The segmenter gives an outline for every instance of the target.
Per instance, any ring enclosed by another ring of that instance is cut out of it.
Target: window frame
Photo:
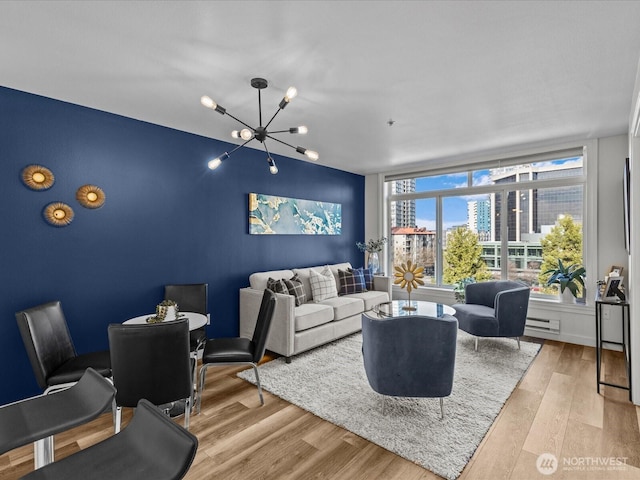
[[[383,234],[390,237],[391,233],[390,214],[393,201],[435,198],[436,204],[436,228],[437,244],[436,259],[437,265],[442,265],[443,258],[442,243],[443,228],[442,221],[442,201],[443,197],[496,193],[506,195],[510,191],[562,187],[579,185],[583,187],[582,223],[583,233],[583,259],[587,273],[596,272],[597,260],[597,180],[598,144],[596,139],[552,147],[542,147],[523,152],[493,157],[462,159],[447,167],[380,174],[380,185],[384,207],[383,218]],[[530,180],[501,184],[473,186],[473,171],[534,163],[570,157],[581,154],[583,159],[583,175],[555,178]],[[466,187],[399,194],[394,194],[390,190],[390,181],[446,174],[458,174],[466,171],[468,180]],[[509,241],[506,232],[501,231],[501,277],[506,278],[507,273]],[[451,286],[442,285],[442,268],[436,268],[436,284],[419,287],[425,290],[451,290]],[[393,251],[387,249],[384,259],[386,267],[392,266]],[[531,299],[556,302],[558,298],[535,294]],[[592,291],[588,288],[585,305],[592,305]],[[501,222],[501,228],[506,230],[507,226],[506,222]],[[591,273],[591,277],[596,278],[596,274]]]

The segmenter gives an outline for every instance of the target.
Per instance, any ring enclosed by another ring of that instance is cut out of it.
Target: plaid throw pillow
[[[337,297],[337,291],[334,277],[329,269],[325,268],[321,274],[312,269],[310,271],[310,280],[313,299],[316,303],[326,299]]]
[[[361,267],[356,269],[350,269],[356,275],[362,275],[364,284],[364,291],[373,290],[373,274],[371,269]]]
[[[267,288],[275,293],[279,293],[288,295],[289,291],[286,285],[283,280],[276,280],[270,277],[267,281]]]
[[[299,306],[306,303],[306,295],[302,281],[299,278],[297,274],[288,280],[284,279],[284,284],[286,285],[289,294],[294,296],[295,300],[295,305]]]
[[[338,269],[338,272],[340,284],[340,288],[339,295],[346,295],[356,293],[360,293],[365,291],[365,285],[364,278],[361,272],[354,272],[353,270],[345,271]]]

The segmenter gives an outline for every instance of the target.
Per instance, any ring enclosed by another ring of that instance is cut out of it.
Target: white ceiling
[[[307,136],[279,135],[284,140],[319,152],[321,165],[362,174],[441,164],[462,158],[532,146],[626,133],[640,51],[640,2],[524,2],[315,1],[107,2],[17,2],[0,0],[0,85],[5,86],[231,142],[229,133],[237,123],[199,105],[200,96],[207,94],[235,116],[257,127],[257,91],[250,86],[251,77],[265,77],[271,85],[263,92],[263,117],[270,118],[288,86],[295,85],[300,93],[272,124],[278,130],[305,123],[310,131]],[[289,148],[269,142],[270,151],[305,160]]]

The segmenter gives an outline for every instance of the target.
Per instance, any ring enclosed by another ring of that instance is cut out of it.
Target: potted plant
[[[474,277],[467,277],[457,281],[454,285],[454,294],[456,303],[465,303],[465,286],[471,283],[475,283],[476,281]]]
[[[547,270],[544,274],[551,274],[546,283],[547,287],[555,284],[559,286],[559,291],[561,295],[564,294],[565,289],[568,289],[576,299],[581,295],[584,288],[584,278],[586,271],[583,266],[576,264],[565,266],[560,258],[558,260],[558,264],[557,268]]]
[[[362,242],[357,242],[356,245],[361,252],[368,252],[367,268],[371,270],[373,274],[379,273],[380,266],[378,254],[383,248],[385,243],[387,242],[387,237],[383,237],[377,240],[371,239],[366,243]]]

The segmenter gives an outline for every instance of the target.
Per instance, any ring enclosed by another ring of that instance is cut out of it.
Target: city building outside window
[[[546,286],[545,269],[559,258],[569,262],[583,264],[583,221],[585,217],[586,178],[582,148],[560,154],[537,155],[535,161],[523,160],[502,161],[494,166],[489,163],[482,169],[448,172],[431,175],[386,179],[390,241],[389,259],[394,267],[410,260],[425,268],[425,286],[451,286],[471,276],[476,282],[491,279],[509,279],[521,281],[531,287],[533,295],[556,295],[555,287]],[[577,233],[562,245],[549,239],[564,235],[568,228]]]

